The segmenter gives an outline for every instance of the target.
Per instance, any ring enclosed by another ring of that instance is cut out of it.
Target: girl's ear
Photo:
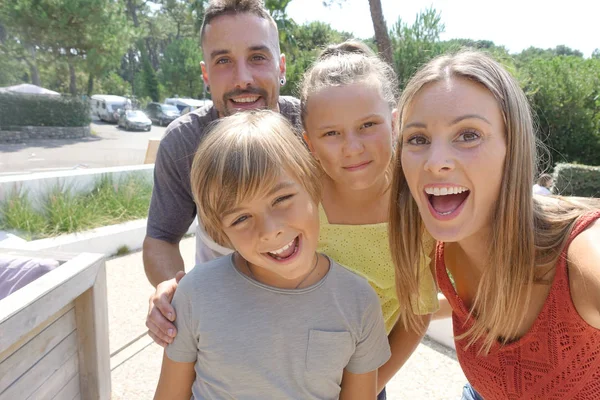
[[[306,131],[305,130],[302,134],[302,136],[304,140],[307,145],[309,150],[315,159],[318,160],[318,158],[314,151],[313,145],[312,144],[308,136]]]

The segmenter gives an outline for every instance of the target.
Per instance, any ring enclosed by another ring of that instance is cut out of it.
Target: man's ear
[[[279,65],[279,69],[280,79],[282,79],[286,77],[287,66],[286,65],[286,58],[285,54],[282,53],[280,56]]]
[[[200,63],[202,74],[202,76],[204,83],[205,86],[209,86],[209,82],[206,64],[204,63],[206,62],[202,61]]]
[[[315,159],[318,160],[318,158],[314,151],[314,148],[308,136],[306,131],[305,130],[302,134],[302,136],[310,151]]]

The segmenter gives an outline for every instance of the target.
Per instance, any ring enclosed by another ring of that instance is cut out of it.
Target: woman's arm
[[[391,353],[390,359],[382,366],[378,369],[377,378],[377,392],[379,393],[405,363],[417,347],[424,335],[431,319],[431,314],[419,316],[423,320],[424,328],[422,332],[417,332],[406,329],[399,319],[388,336]]]
[[[341,400],[375,400],[377,396],[376,386],[377,380],[377,370],[362,374],[353,374],[344,369],[341,386],[341,390],[339,398]]]
[[[571,296],[576,309],[580,316],[590,325],[600,330],[600,220],[597,220],[581,233],[572,241],[567,254],[569,277],[569,282],[571,290]]]
[[[155,395],[153,400],[190,400],[192,393],[192,385],[196,377],[194,367],[195,362],[177,362],[171,361],[164,352],[161,373]]]

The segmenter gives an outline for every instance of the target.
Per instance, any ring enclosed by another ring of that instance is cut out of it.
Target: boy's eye
[[[248,216],[244,216],[246,215],[242,216],[241,216],[234,220],[231,224],[231,226],[235,226],[247,220],[248,218]]]
[[[424,145],[429,143],[429,141],[424,136],[418,135],[416,135],[411,137],[405,142],[412,145]]]
[[[277,204],[285,201],[291,199],[294,195],[292,194],[288,194],[290,195],[281,196],[277,198],[274,202],[274,204]]]

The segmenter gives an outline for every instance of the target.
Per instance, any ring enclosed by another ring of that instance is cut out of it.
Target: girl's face
[[[286,286],[286,282],[293,281],[305,275],[313,266],[319,233],[319,219],[317,206],[306,189],[291,175],[283,172],[274,184],[252,198],[246,200],[224,213],[222,220],[223,230],[233,247],[252,265],[261,269],[262,275],[268,275],[271,281]]]
[[[491,217],[499,196],[506,152],[505,127],[501,111],[494,96],[484,86],[463,78],[452,78],[426,85],[416,95],[403,115],[401,138],[402,142],[401,163],[408,185],[428,231],[437,241],[454,242],[470,237],[485,228],[490,228]]]
[[[388,104],[382,97],[377,84],[357,83],[352,85],[326,88],[310,96],[307,105],[306,127],[305,138],[313,155],[319,162],[324,171],[334,183],[355,190],[360,190],[368,188],[384,179],[390,163],[393,151],[392,114]]]

